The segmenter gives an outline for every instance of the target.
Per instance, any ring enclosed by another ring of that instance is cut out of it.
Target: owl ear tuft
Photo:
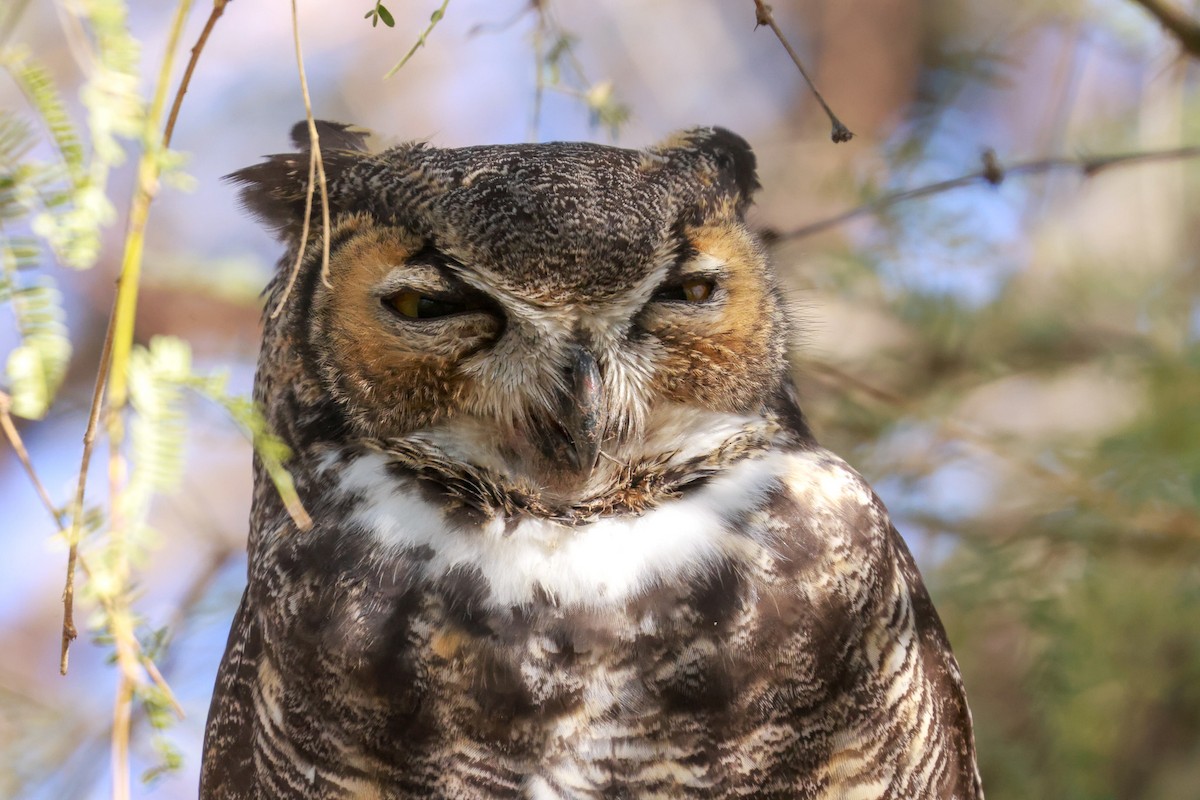
[[[322,120],[314,120],[322,152],[333,151],[369,152],[366,142],[370,135],[370,131],[348,124]],[[310,133],[307,120],[296,123],[291,129],[290,136],[293,145],[299,150],[308,151],[310,147]]]
[[[285,239],[298,234],[302,226],[307,195],[311,148],[308,123],[302,120],[291,129],[291,140],[299,152],[267,156],[264,161],[229,174],[224,178],[240,187],[240,200],[246,209]],[[318,120],[316,124],[330,205],[330,211],[334,214],[351,208],[354,202],[353,188],[358,182],[351,180],[353,168],[370,159],[366,143],[369,132],[345,124]],[[321,198],[319,188],[314,193],[311,224],[319,230]]]
[[[731,180],[739,193],[749,202],[752,195],[761,187],[757,175],[757,159],[750,145],[745,139],[729,130],[721,127],[706,128],[695,141],[695,145],[701,152],[710,154],[716,163],[721,174]]]
[[[754,192],[760,188],[757,173],[757,159],[748,142],[736,133],[720,127],[698,127],[676,133],[649,151],[653,160],[670,164],[685,171],[703,176],[704,196],[716,195],[725,200],[732,200],[738,214],[742,214],[751,203]]]

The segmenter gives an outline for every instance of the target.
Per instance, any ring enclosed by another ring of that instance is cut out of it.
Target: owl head
[[[318,122],[329,209],[328,273],[322,274],[321,194],[315,191],[308,240],[303,240],[310,157],[307,124],[292,130],[297,151],[233,173],[247,207],[282,236],[290,249],[270,290],[270,311],[294,276],[282,315],[268,318],[260,375],[269,407],[288,386],[289,403],[307,406],[303,445],[361,442],[419,455],[433,472],[484,475],[557,507],[585,501],[684,459],[702,459],[749,430],[786,429],[806,436],[785,367],[789,325],[783,297],[762,249],[743,221],[757,183],[754,153],[742,138],[722,128],[687,129],[644,151],[573,142],[440,149],[415,142],[369,153],[364,134],[344,125]]]

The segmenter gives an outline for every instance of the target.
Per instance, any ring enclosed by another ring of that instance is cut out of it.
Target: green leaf
[[[443,0],[442,5],[431,16],[430,23],[402,59],[384,75],[385,79],[391,77],[404,67],[420,48],[424,46],[429,35],[443,17],[450,0]]]
[[[158,336],[151,339],[148,347],[136,347],[131,354],[129,373],[130,398],[136,414],[132,422],[133,470],[126,496],[130,504],[125,514],[135,528],[144,522],[151,497],[156,493],[169,492],[177,488],[183,475],[183,455],[186,430],[182,393],[191,376],[191,351],[188,343],[176,337]]]
[[[46,279],[34,285],[21,288],[12,286],[15,260],[11,247],[4,245],[1,255],[5,266],[4,293],[8,295],[21,337],[21,343],[10,353],[6,363],[6,374],[13,403],[13,413],[29,419],[41,419],[48,410],[64,378],[71,354],[71,346],[65,325],[60,296],[52,281]]]
[[[0,54],[0,63],[8,70],[31,103],[49,132],[73,184],[77,187],[82,186],[87,179],[83,145],[71,120],[61,96],[47,70],[34,60],[25,48],[16,48]]]
[[[378,18],[389,28],[393,28],[395,24],[394,18],[388,9],[381,4],[377,5]]]
[[[9,382],[12,399],[12,411],[19,416],[31,419],[41,419],[49,408],[52,393],[49,386],[47,365],[36,348],[30,345],[19,345],[9,355],[6,365],[6,376]]]

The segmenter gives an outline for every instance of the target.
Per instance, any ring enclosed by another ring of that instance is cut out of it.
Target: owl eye
[[[469,311],[478,310],[479,306],[466,301],[452,298],[427,296],[413,290],[406,290],[384,298],[384,303],[401,316],[408,319],[431,319]]]
[[[678,302],[698,304],[708,302],[712,297],[716,288],[716,282],[708,278],[696,277],[685,279],[681,282],[663,287],[654,295],[653,299],[660,302]]]

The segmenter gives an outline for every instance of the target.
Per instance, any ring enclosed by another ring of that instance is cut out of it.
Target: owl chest
[[[410,759],[418,751],[427,762],[446,765],[446,781],[474,781],[481,770],[479,754],[485,754],[491,785],[521,786],[522,797],[648,796],[663,788],[676,797],[694,796],[682,790],[688,786],[700,796],[717,781],[710,758],[730,733],[724,722],[743,698],[753,670],[732,648],[739,636],[751,636],[750,600],[731,567],[680,584],[659,586],[622,604],[604,609],[562,608],[546,601],[511,610],[469,610],[458,595],[430,588],[401,649],[377,653],[366,660],[394,667],[371,671],[367,704],[392,709],[380,731],[406,731],[392,743],[394,759]],[[465,796],[483,796],[477,786]]]
[[[696,703],[711,703],[734,683],[725,668],[731,664],[730,641],[753,626],[753,611],[732,565],[723,565],[711,573],[653,587],[634,598],[602,607],[563,607],[544,596],[527,605],[501,609],[473,606],[461,596],[434,589],[427,594],[427,605],[407,644],[416,671],[430,688],[424,702],[450,706],[445,722],[472,728],[480,719],[501,727],[500,737],[542,736],[568,719],[573,725],[603,719],[639,719],[677,708],[696,709]]]
[[[732,641],[753,635],[758,614],[742,570],[731,562],[714,563],[702,573],[654,581],[635,595],[593,605],[564,604],[540,586],[525,604],[494,603],[483,573],[459,567],[431,574],[415,559],[399,565],[370,567],[367,576],[346,577],[337,590],[306,592],[297,603],[293,629],[278,639],[296,644],[287,660],[295,669],[307,664],[312,676],[304,682],[330,703],[339,695],[357,696],[362,706],[377,709],[380,726],[408,726],[421,719],[420,729],[456,731],[467,740],[504,746],[546,738],[564,724],[588,729],[588,720],[644,720],[653,715],[720,703],[735,687]],[[318,662],[309,653],[323,654]]]
[[[285,688],[282,706],[309,709],[303,717],[282,715],[292,738],[355,754],[359,767],[384,785],[435,768],[449,786],[461,779],[474,788],[420,796],[585,797],[585,787],[642,787],[648,769],[665,785],[705,787],[713,780],[707,758],[729,733],[724,723],[752,680],[753,665],[737,653],[755,634],[758,608],[744,570],[731,562],[713,562],[705,571],[656,582],[619,602],[589,606],[558,603],[544,591],[523,605],[493,604],[482,572],[460,569],[428,573],[428,553],[375,563],[369,555],[353,559],[362,571],[294,595],[290,620],[280,618],[275,657]],[[557,793],[536,794],[532,782],[543,781]],[[473,785],[483,769],[487,771],[486,787]],[[516,795],[496,787],[523,787]]]
[[[755,626],[754,577],[766,552],[747,530],[746,519],[734,520],[722,500],[701,494],[635,517],[614,517],[576,527],[534,518],[463,523],[448,517],[426,498],[401,487],[375,494],[349,518],[353,524],[345,538],[365,550],[354,568],[375,577],[358,608],[383,620],[368,625],[373,635],[361,638],[382,652],[391,651],[419,681],[459,698],[474,698],[473,704],[501,719],[574,708],[579,703],[598,708],[609,694],[635,705],[666,691],[675,674],[704,672],[702,662],[715,661],[723,640]]]
[[[632,796],[707,796],[716,778],[711,755],[745,732],[731,729],[731,719],[752,727],[762,721],[746,709],[782,707],[769,693],[773,650],[770,616],[784,604],[767,531],[761,518],[760,492],[743,492],[735,474],[723,492],[699,493],[637,518],[603,520],[573,529],[541,520],[464,525],[404,486],[355,491],[324,529],[288,541],[263,575],[278,585],[266,634],[292,706],[308,709],[303,718],[283,718],[320,746],[362,754],[359,769],[388,781],[432,770],[449,782],[485,780],[489,786],[521,787],[520,793],[465,791],[461,796],[586,797],[590,787],[641,787]]]

